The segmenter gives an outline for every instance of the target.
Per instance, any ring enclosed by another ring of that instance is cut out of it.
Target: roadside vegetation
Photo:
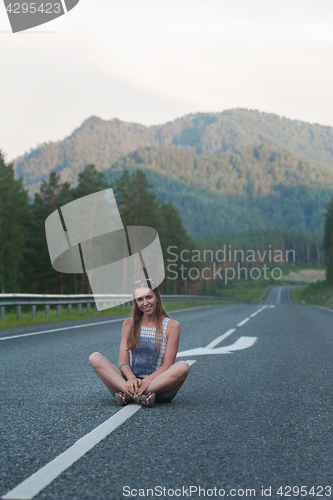
[[[292,293],[292,297],[298,304],[305,305],[320,305],[333,308],[333,284],[327,281],[324,281],[309,285],[303,288],[295,288]]]
[[[299,285],[306,286],[306,283],[289,279],[290,273],[293,273],[297,278],[297,274],[302,274],[302,271],[314,271],[314,273],[324,269],[324,265],[319,265],[315,262],[307,264],[299,264],[291,262],[289,263],[283,263],[278,266],[282,272],[282,279],[273,279],[272,276],[269,280],[265,279],[263,275],[257,280],[247,280],[243,279],[239,280],[236,279],[228,283],[228,284],[221,292],[221,296],[238,300],[242,300],[245,302],[259,302],[264,299],[270,288],[276,286],[292,286]]]
[[[303,288],[297,288],[293,290],[293,296],[294,300],[303,305],[320,305],[328,307],[333,307],[333,197],[329,203],[328,203],[325,215],[325,228],[323,241],[324,243],[324,249],[326,260],[326,280],[309,285]]]

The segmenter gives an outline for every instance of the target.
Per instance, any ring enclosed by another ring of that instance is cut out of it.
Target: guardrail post
[[[91,304],[89,303],[87,303],[87,313],[90,313],[91,308]]]
[[[82,304],[80,304],[82,303],[78,304],[78,313],[81,314],[82,312]]]
[[[68,314],[70,315],[72,312],[72,304],[68,304]]]
[[[22,306],[20,305],[18,305],[17,308],[17,320],[21,319]]]
[[[59,318],[61,315],[62,306],[63,305],[59,304],[57,306],[57,312]]]
[[[35,318],[36,316],[36,305],[32,305],[31,310],[31,314],[32,318]]]
[[[4,321],[5,321],[5,306],[1,306],[1,320]]]
[[[46,318],[49,318],[50,310],[50,305],[45,305],[45,314]]]

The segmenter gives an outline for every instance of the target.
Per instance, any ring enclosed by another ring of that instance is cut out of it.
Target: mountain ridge
[[[237,108],[219,113],[199,113],[186,115],[161,125],[146,126],[122,121],[117,119],[106,120],[93,116],[85,120],[71,135],[60,141],[46,143],[19,157],[14,162],[17,176],[23,177],[25,184],[31,186],[47,178],[51,171],[60,172],[63,180],[75,182],[78,174],[88,164],[95,164],[98,170],[104,171],[111,167],[118,159],[140,148],[157,146],[180,147],[187,151],[191,151],[200,156],[210,156],[255,144],[267,143],[286,150],[306,160],[314,161],[333,170],[333,127],[323,126],[289,119],[270,113]]]
[[[106,121],[94,116],[87,119],[68,137],[56,143],[47,143],[16,160],[16,174],[23,177],[31,195],[38,191],[42,180],[48,180],[51,170],[61,174],[61,180],[76,185],[78,174],[89,164],[94,164],[99,171],[105,172],[110,182],[116,179],[125,170],[143,170],[154,187],[154,192],[162,204],[172,202],[178,211],[186,228],[192,236],[198,237],[221,232],[236,232],[257,229],[286,229],[316,233],[323,232],[323,216],[326,205],[333,195],[333,128],[289,119],[253,110],[236,109],[217,113],[199,113],[187,115],[165,124],[147,127],[114,119]]]

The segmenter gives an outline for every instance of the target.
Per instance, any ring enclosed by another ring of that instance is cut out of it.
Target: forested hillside
[[[333,171],[312,162],[304,160],[274,146],[266,144],[254,145],[226,153],[222,153],[216,156],[199,156],[195,153],[178,148],[157,147],[140,149],[120,159],[111,167],[112,171],[131,169],[135,168],[148,169],[184,183],[191,187],[195,187],[221,194],[245,194],[255,196],[266,196],[280,186],[289,187],[328,188],[333,189]]]
[[[172,202],[181,215],[184,225],[191,235],[197,238],[206,235],[247,231],[253,229],[279,229],[317,233],[323,230],[323,214],[326,205],[333,195],[333,171],[309,161],[302,160],[274,146],[262,144],[215,156],[206,157],[178,148],[146,148],[138,150],[121,159],[107,172],[110,182],[125,170],[141,169],[145,171],[148,179],[154,186],[154,191],[162,203]]]
[[[194,238],[226,232],[238,232],[254,229],[280,229],[322,234],[324,221],[323,215],[326,206],[333,194],[333,128],[310,124],[252,110],[237,109],[216,113],[201,113],[186,116],[163,125],[150,127],[122,122],[118,120],[107,121],[92,116],[63,141],[45,144],[16,160],[16,175],[22,177],[31,195],[38,193],[42,181],[48,179],[50,172],[60,173],[61,181],[76,185],[79,173],[89,164],[95,165],[98,171],[106,173],[109,181],[114,181],[124,170],[144,170],[154,186],[154,192],[162,203],[172,202],[178,211],[187,230]]]
[[[298,188],[280,186],[273,192],[265,196],[255,197],[248,195],[237,195],[229,194],[221,195],[198,188],[193,188],[182,182],[174,180],[151,170],[145,170],[148,181],[154,186],[153,190],[161,203],[172,203],[180,214],[185,228],[195,239],[207,236],[222,235],[226,233],[240,233],[251,230],[281,229],[291,231],[322,234],[324,221],[323,213],[327,204],[333,195],[333,189],[313,189],[302,186]],[[110,171],[107,176],[110,182],[118,178],[121,173]]]

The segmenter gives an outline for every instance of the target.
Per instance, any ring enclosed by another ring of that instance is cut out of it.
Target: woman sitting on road
[[[184,360],[174,364],[179,344],[180,330],[179,323],[171,319],[164,310],[161,297],[153,280],[141,280],[134,283],[133,290],[134,300],[131,319],[126,319],[123,324],[119,358],[119,369],[108,361],[102,354],[95,352],[89,357],[89,361],[95,372],[115,397],[119,405],[124,406],[131,402],[134,402],[151,408],[155,402],[169,402],[173,399],[188,375],[190,367]]]

